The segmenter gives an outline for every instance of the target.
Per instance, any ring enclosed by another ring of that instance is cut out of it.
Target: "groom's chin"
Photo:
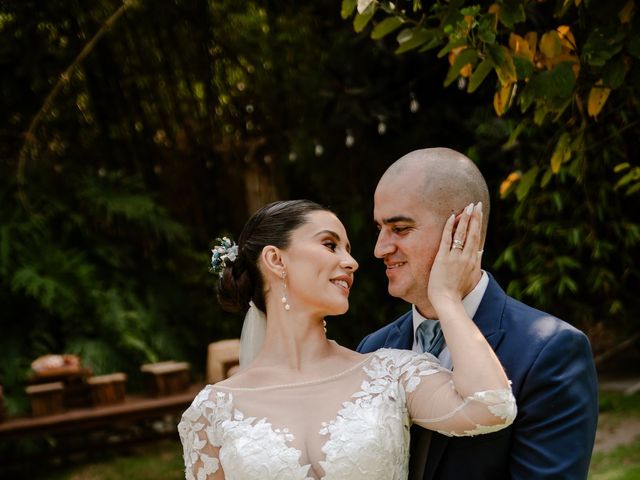
[[[402,298],[403,293],[399,285],[398,285],[391,282],[388,283],[388,287],[387,289],[390,296],[398,298]]]

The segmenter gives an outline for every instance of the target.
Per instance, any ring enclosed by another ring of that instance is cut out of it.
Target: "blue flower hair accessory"
[[[224,269],[235,261],[238,255],[238,245],[233,241],[227,237],[223,237],[216,240],[220,243],[212,249],[211,266],[212,266],[211,271],[222,277]]]

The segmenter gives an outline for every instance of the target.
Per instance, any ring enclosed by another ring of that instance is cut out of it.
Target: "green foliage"
[[[473,100],[487,106],[478,109],[472,122],[475,133],[468,155],[477,160],[482,172],[502,175],[503,180],[494,186],[509,213],[502,212],[492,234],[497,236],[495,269],[509,274],[509,293],[568,318],[589,330],[601,322],[615,323],[625,329],[637,329],[640,306],[631,292],[639,285],[640,275],[635,259],[640,252],[639,218],[631,206],[640,190],[640,170],[637,139],[640,135],[640,65],[637,60],[640,19],[634,1],[598,2],[525,2],[518,0],[505,0],[494,2],[447,2],[423,3],[399,2],[394,7],[382,0],[374,17],[371,37],[386,25],[402,23],[404,29],[398,36],[396,53],[404,53],[407,40],[429,36],[430,46],[417,52],[438,48],[437,56],[429,56],[435,67],[438,58],[448,58],[444,87],[454,84],[477,97]],[[498,118],[487,118],[487,108],[491,103]],[[387,37],[390,49],[395,43]]]
[[[505,190],[505,200],[512,208],[508,216],[502,215],[501,240],[508,239],[496,261],[495,268],[511,272],[512,278],[508,286],[508,293],[577,323],[588,330],[602,323],[617,325],[623,330],[636,328],[637,300],[630,285],[636,284],[640,272],[634,260],[640,245],[640,230],[634,208],[615,187],[614,157],[609,154],[587,169],[559,168],[559,174],[540,178],[540,169],[534,161],[547,147],[542,139],[546,133],[531,127],[519,132],[519,141],[500,155],[513,157],[524,173],[513,185],[516,199]],[[485,155],[489,155],[492,147],[500,142],[485,145]],[[507,142],[512,132],[505,131],[500,138]],[[481,123],[477,135],[486,133]],[[517,128],[515,122],[510,122],[511,128]],[[555,143],[563,144],[562,138]]]
[[[524,115],[520,122],[532,121],[540,127],[552,123],[560,135],[567,134],[573,139],[589,137],[595,133],[592,143],[569,143],[564,147],[570,157],[562,168],[582,168],[571,165],[576,162],[586,165],[579,157],[599,143],[598,133],[600,123],[610,122],[621,110],[627,114],[626,124],[632,123],[638,133],[638,79],[640,67],[637,62],[639,21],[634,1],[618,1],[603,8],[599,2],[525,2],[518,0],[496,2],[437,2],[426,7],[419,2],[413,4],[413,11],[404,8],[407,2],[401,2],[395,9],[386,1],[381,1],[376,18],[380,22],[372,29],[371,38],[379,39],[390,24],[396,27],[401,24],[408,26],[397,38],[398,54],[414,49],[429,41],[427,50],[440,46],[439,58],[448,55],[451,66],[444,81],[446,87],[459,78],[463,86],[470,77],[468,91],[473,92],[489,79],[491,70],[496,72],[493,105],[498,116],[505,115],[513,103],[518,102]],[[637,174],[626,174],[620,186],[631,184],[626,193],[633,194],[639,190]],[[550,167],[554,176],[559,170],[548,153],[536,162],[543,172]],[[631,76],[635,79],[625,83],[626,76]]]
[[[140,364],[182,354],[179,346],[171,342],[173,328],[169,322],[171,313],[163,296],[172,283],[171,274],[177,274],[177,266],[161,259],[171,251],[178,251],[188,246],[186,229],[169,218],[167,214],[137,181],[95,177],[81,178],[61,197],[48,192],[47,197],[54,200],[45,205],[43,192],[33,196],[42,207],[35,217],[6,203],[0,209],[8,222],[3,225],[0,248],[3,252],[0,282],[6,295],[3,299],[3,324],[10,323],[12,327],[3,327],[5,340],[11,342],[12,348],[2,348],[0,377],[9,398],[20,399],[30,360],[47,353],[76,353],[97,374],[125,370],[136,380]],[[11,412],[25,407],[23,399],[9,405]],[[147,279],[142,285],[136,277]]]

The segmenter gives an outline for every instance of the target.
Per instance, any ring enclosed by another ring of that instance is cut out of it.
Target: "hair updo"
[[[218,282],[218,300],[223,309],[232,312],[244,312],[248,309],[250,299],[262,312],[266,311],[263,279],[259,267],[259,259],[264,247],[270,245],[283,249],[288,247],[292,232],[307,221],[307,216],[314,211],[329,211],[328,209],[312,201],[302,199],[300,200],[276,201],[261,208],[252,215],[243,228],[238,241],[238,255],[235,261],[224,268],[223,272]]]

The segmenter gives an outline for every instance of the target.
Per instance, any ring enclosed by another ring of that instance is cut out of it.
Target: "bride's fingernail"
[[[466,207],[465,213],[468,213],[466,214],[471,215],[473,211],[474,205],[475,204],[471,203]]]
[[[476,210],[480,213],[482,213],[482,209],[483,205],[482,202],[478,202],[478,203],[475,208],[476,208]]]

